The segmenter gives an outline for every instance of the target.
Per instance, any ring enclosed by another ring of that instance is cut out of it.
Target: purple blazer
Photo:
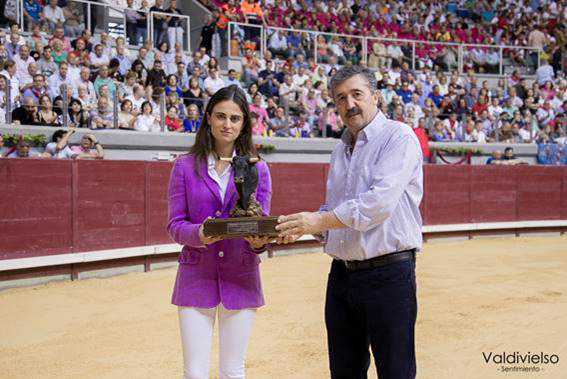
[[[171,303],[180,306],[188,306],[204,308],[213,308],[222,302],[226,309],[239,309],[261,307],[264,303],[260,279],[259,267],[260,259],[245,240],[225,240],[206,246],[201,245],[198,233],[200,225],[207,217],[226,218],[238,199],[238,194],[234,185],[232,172],[225,196],[225,201],[221,201],[218,184],[209,177],[206,162],[198,169],[200,175],[196,175],[194,168],[196,163],[193,155],[189,154],[176,160],[170,177],[169,188],[169,213],[167,231],[174,241],[184,246],[179,256],[179,265]],[[261,161],[256,164],[259,176],[256,198],[262,206],[265,215],[269,215],[272,190],[269,169],[265,162]]]

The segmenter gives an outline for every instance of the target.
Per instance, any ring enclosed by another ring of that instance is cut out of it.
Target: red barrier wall
[[[167,216],[167,187],[172,163],[164,162],[115,161],[79,161],[2,159],[0,166],[0,259],[17,258],[138,246],[171,243],[165,228]],[[567,219],[567,167],[520,166],[516,167],[484,166],[449,166],[427,165],[424,171],[424,198],[421,205],[425,225],[508,221]],[[272,214],[285,214],[306,210],[317,210],[324,199],[328,164],[270,163],[273,187]]]

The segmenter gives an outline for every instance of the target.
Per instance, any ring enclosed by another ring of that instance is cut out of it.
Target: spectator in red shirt
[[[174,132],[182,132],[185,130],[184,129],[180,120],[177,115],[178,110],[176,106],[169,106],[167,115],[165,118],[165,124],[169,131]]]
[[[479,96],[478,102],[473,106],[472,111],[476,116],[477,118],[484,110],[488,111],[488,106],[487,101],[485,96]]]

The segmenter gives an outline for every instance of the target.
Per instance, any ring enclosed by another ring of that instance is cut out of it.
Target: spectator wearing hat
[[[97,140],[94,134],[90,133],[82,136],[79,144],[71,147],[71,149],[75,154],[74,159],[104,159],[104,151],[103,147]]]

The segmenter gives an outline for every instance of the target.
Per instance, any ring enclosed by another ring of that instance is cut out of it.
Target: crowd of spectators
[[[564,1],[529,0],[519,1],[416,1],[394,1],[332,0],[328,1],[308,0],[227,0],[205,0],[205,4],[211,7],[222,48],[214,53],[225,55],[229,46],[233,55],[247,47],[260,48],[260,33],[256,28],[237,25],[232,28],[231,36],[227,35],[229,21],[251,24],[261,24],[268,29],[267,45],[273,54],[284,57],[302,51],[307,58],[313,57],[317,49],[317,62],[325,63],[334,56],[340,65],[348,61],[355,65],[367,58],[367,65],[377,68],[379,63],[386,64],[393,58],[411,59],[414,52],[411,44],[402,42],[411,40],[420,41],[415,50],[416,68],[438,65],[446,69],[453,69],[457,64],[457,47],[439,44],[435,42],[527,47],[544,50],[555,70],[559,70],[566,41],[567,9]],[[464,64],[466,69],[473,68],[477,72],[499,73],[500,60],[499,49],[494,48],[469,46],[464,49]],[[519,49],[503,49],[503,64],[524,67],[530,75],[537,65],[537,54],[535,50]],[[402,40],[398,42],[371,39],[367,40],[368,57],[363,57],[362,40],[358,37],[387,38]],[[298,30],[332,33],[315,35]],[[277,30],[272,28],[285,28],[289,30]],[[234,42],[238,43],[238,49],[233,46]],[[354,36],[342,37],[338,34]]]
[[[246,90],[253,118],[255,135],[290,137],[340,137],[343,126],[336,112],[329,86],[330,79],[341,65],[362,64],[360,60],[350,59],[358,53],[352,46],[332,47],[341,40],[330,40],[328,58],[318,63],[302,45],[300,33],[275,32],[288,44],[273,45],[261,56],[253,44],[245,49],[240,72],[231,68],[224,75],[219,66],[214,42],[226,29],[229,20],[274,24],[277,12],[285,10],[281,25],[304,28],[306,14],[317,14],[324,8],[326,17],[336,15],[346,23],[341,32],[358,32],[365,19],[372,20],[364,33],[401,37],[400,32],[414,26],[427,30],[426,39],[439,40],[436,27],[443,29],[443,40],[452,40],[451,18],[444,13],[445,3],[432,2],[377,5],[371,2],[267,1],[262,6],[253,1],[218,3],[202,30],[199,45],[191,54],[187,54],[178,40],[177,29],[180,24],[169,24],[174,17],[161,19],[154,43],[146,38],[143,17],[146,8],[179,15],[175,1],[171,1],[168,8],[159,0],[150,8],[144,0],[138,8],[129,0],[125,2],[127,37],[114,38],[105,32],[91,33],[84,21],[71,29],[66,20],[50,15],[47,9],[54,8],[53,15],[65,14],[66,7],[60,8],[57,0],[50,0],[49,4],[40,7],[30,22],[31,35],[24,37],[16,23],[11,24],[7,37],[0,35],[0,63],[4,69],[0,73],[0,121],[6,121],[8,108],[13,123],[100,129],[116,128],[152,132],[167,130],[173,132],[195,132],[200,126],[203,110],[208,98],[224,85],[237,84]],[[555,65],[555,46],[562,43],[562,25],[557,25],[553,34],[547,33],[553,20],[562,19],[565,13],[565,4],[550,2],[532,16],[524,9],[516,19],[545,26],[542,39],[543,49],[535,83],[531,83],[517,71],[494,82],[478,80],[474,67],[468,67],[466,78],[440,64],[426,64],[415,72],[406,58],[389,46],[384,60],[378,58],[374,67],[379,86],[380,108],[390,117],[424,130],[433,141],[510,142],[551,141],[564,137],[567,90],[563,67]],[[468,39],[474,27],[483,35],[505,39],[518,31],[510,27],[515,16],[505,22],[500,19],[508,4],[498,4],[493,18],[486,24],[471,11],[459,18],[476,25],[463,34]],[[311,27],[322,28],[325,23],[315,22]],[[40,4],[35,0],[26,0],[26,4]],[[339,27],[335,21],[324,27]],[[133,41],[139,48],[129,49]],[[522,9],[534,6],[528,2]]]

